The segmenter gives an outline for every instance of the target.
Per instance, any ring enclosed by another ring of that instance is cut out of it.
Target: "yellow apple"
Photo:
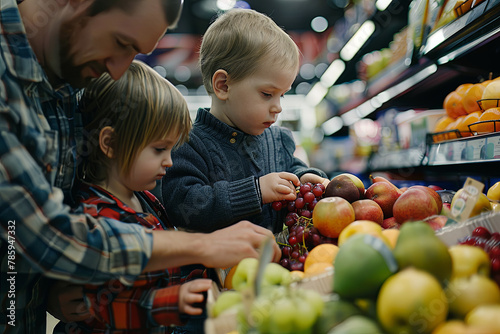
[[[339,247],[350,237],[355,234],[360,233],[370,234],[376,237],[382,239],[388,246],[390,243],[387,239],[382,233],[382,229],[381,225],[380,225],[375,222],[367,220],[356,220],[344,228],[340,233],[338,239],[338,245]]]
[[[428,272],[416,269],[412,267],[409,267],[388,278],[382,286],[377,299],[377,316],[380,323],[387,332],[392,333],[429,333],[441,323],[445,321],[448,313],[448,303],[440,283],[435,277]]]
[[[493,210],[492,209],[491,203],[488,198],[484,193],[480,193],[476,203],[475,204],[471,212],[469,217],[473,217],[479,215],[484,212],[489,211]],[[463,191],[463,187],[457,191],[453,197],[451,204],[451,208],[453,208],[455,203],[460,196]],[[453,215],[453,210],[452,213]]]
[[[483,333],[500,333],[500,304],[496,304],[492,305],[485,305],[479,306],[471,310],[466,316],[465,321],[468,325],[480,328],[483,330]]]
[[[488,110],[486,109],[497,107],[499,102],[500,96],[500,81],[498,80],[493,80],[486,86],[483,92],[481,101],[481,105],[483,110]]]
[[[496,282],[488,277],[476,274],[471,276],[456,278],[450,281],[445,290],[446,296],[448,300],[450,313],[456,317],[463,318],[467,315],[467,313],[476,307],[481,305],[496,304],[500,303],[500,290]]]
[[[451,279],[470,276],[476,274],[482,275],[488,277],[490,273],[490,260],[488,254],[481,248],[474,246],[462,244],[452,246],[448,248],[452,259],[452,272]]]
[[[490,200],[500,201],[500,181],[498,181],[489,188],[486,195]]]

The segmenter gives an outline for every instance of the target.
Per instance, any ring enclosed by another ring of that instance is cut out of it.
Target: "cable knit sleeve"
[[[190,142],[183,145],[172,154],[173,166],[167,169],[167,173],[162,182],[162,193],[163,201],[171,222],[176,226],[196,231],[209,232],[231,225],[246,217],[261,213],[261,205],[254,175],[237,178],[232,176],[228,167],[232,162],[225,155],[213,153],[224,149],[212,141],[207,146],[207,140],[192,133],[190,137]]]

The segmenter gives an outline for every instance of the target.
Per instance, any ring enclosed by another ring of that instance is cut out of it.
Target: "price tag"
[[[482,138],[484,139],[476,139],[468,142],[467,144],[466,153],[467,151],[466,159],[469,160],[477,160],[481,159],[481,150],[485,144],[486,143],[486,139]]]
[[[467,178],[461,191],[457,198],[454,201],[453,205],[450,209],[452,216],[454,216],[455,220],[460,222],[464,221],[468,219],[478,199],[484,188],[484,184],[478,181],[471,178]]]
[[[452,161],[462,161],[463,159],[466,147],[466,143],[462,141],[460,142],[456,142],[451,146],[453,151],[452,152]]]
[[[485,159],[496,159],[500,158],[500,136],[497,136],[493,137],[488,137],[487,140],[485,151]]]

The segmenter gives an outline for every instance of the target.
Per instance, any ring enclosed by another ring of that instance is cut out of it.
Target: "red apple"
[[[355,213],[355,220],[367,220],[375,222],[381,225],[383,221],[384,217],[383,211],[379,205],[375,201],[368,199],[362,199],[351,203]]]
[[[401,224],[398,223],[394,217],[390,217],[385,219],[384,219],[381,225],[383,229],[389,229],[393,228],[395,229],[399,229]]]
[[[396,186],[389,182],[376,182],[371,185],[366,191],[365,196],[366,198],[374,201],[381,207],[384,214],[384,219],[388,218],[393,216],[393,206],[395,202],[400,196],[403,193]]]
[[[426,222],[436,231],[444,227],[447,221],[448,221],[448,217],[443,215],[434,215],[424,219],[425,223]]]
[[[324,197],[341,197],[345,199],[351,203],[360,199],[363,199],[365,191],[364,185],[360,179],[354,175],[349,173],[344,173],[334,177],[327,186],[325,190]]]
[[[433,197],[429,192],[423,189],[411,187],[401,195],[394,204],[393,209],[393,215],[398,223],[402,224],[408,221],[422,220],[430,216],[439,214],[441,210]]]
[[[435,200],[438,207],[439,212],[441,212],[441,211],[443,204],[441,197],[436,191],[429,187],[417,185],[416,185],[409,188],[410,189],[412,188],[421,189],[428,192],[434,199]]]
[[[340,197],[326,197],[318,201],[313,211],[312,220],[313,224],[323,236],[336,239],[344,228],[355,220],[355,214],[352,205],[346,200]]]
[[[429,185],[428,187],[434,190],[434,191],[443,190],[445,190],[441,187],[436,185]]]

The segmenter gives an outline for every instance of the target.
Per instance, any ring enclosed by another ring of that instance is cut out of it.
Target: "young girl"
[[[172,154],[176,164],[168,170],[162,182],[163,200],[169,215],[179,226],[198,231],[211,231],[233,224],[241,219],[247,219],[274,232],[280,232],[283,226],[281,214],[271,209],[271,202],[285,199],[293,201],[296,197],[295,187],[306,182],[327,184],[326,173],[310,167],[294,156],[295,146],[291,131],[273,125],[282,109],[279,101],[291,87],[299,68],[299,50],[291,38],[268,17],[253,10],[233,9],[220,16],[208,29],[204,35],[200,51],[200,64],[204,85],[212,100],[211,108],[199,109],[189,141]]]
[[[186,102],[178,90],[144,63],[134,61],[122,78],[115,82],[109,75],[103,75],[88,87],[84,94],[82,114],[89,120],[85,129],[86,143],[81,151],[83,156],[82,175],[83,180],[78,196],[85,212],[94,216],[106,216],[126,223],[143,225],[152,229],[176,229],[168,221],[164,208],[150,192],[164,175],[167,168],[172,166],[171,150],[187,140],[191,122]],[[85,286],[85,300],[93,317],[90,321],[68,324],[59,323],[56,332],[72,330],[83,333],[129,333],[170,333],[174,330],[170,325],[184,325],[188,317],[202,314],[203,309],[196,305],[204,300],[203,293],[209,289],[212,281],[208,279],[192,279],[208,276],[202,268],[182,267],[163,271],[143,273],[133,282],[110,281],[100,286]],[[122,283],[134,284],[129,286]]]

